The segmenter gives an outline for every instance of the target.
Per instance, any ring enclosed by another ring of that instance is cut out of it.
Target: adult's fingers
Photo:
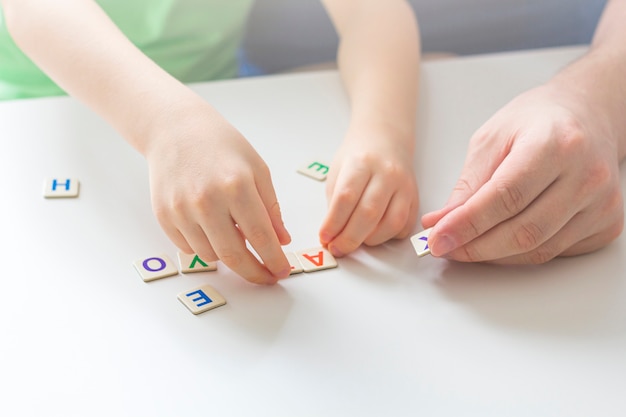
[[[474,193],[463,205],[458,207],[447,214],[435,225],[429,239],[431,252],[434,256],[442,256],[476,238],[500,223],[519,214],[548,187],[555,181],[559,173],[559,167],[547,160],[541,159],[541,150],[531,149],[522,149],[511,153],[496,170],[491,178]]]
[[[517,215],[501,222],[463,245],[459,248],[448,253],[446,257],[459,261],[470,262],[482,262],[500,259],[527,253],[535,250],[556,235],[576,214],[580,208],[573,204],[573,196],[577,190],[571,189],[575,184],[563,184],[565,180],[558,180],[553,183]]]
[[[538,247],[528,252],[498,259],[488,262],[495,264],[512,265],[521,264],[542,264],[560,256],[576,256],[592,252],[600,249],[618,237],[621,233],[624,225],[623,216],[619,216],[601,229],[597,230],[589,227],[591,219],[587,214],[579,213],[570,222],[551,238]]]
[[[510,150],[510,144],[503,148],[497,141],[497,133],[493,134],[488,133],[487,127],[484,127],[472,136],[463,167],[460,175],[445,205],[441,209],[422,215],[422,222],[425,227],[432,227],[442,218],[453,210],[460,206],[470,199],[492,176],[495,171],[502,162]]]

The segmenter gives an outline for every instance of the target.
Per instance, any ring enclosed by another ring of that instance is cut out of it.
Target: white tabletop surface
[[[297,275],[271,288],[246,283],[220,263],[216,272],[182,275],[145,284],[131,265],[135,260],[164,253],[175,259],[176,249],[159,227],[150,209],[146,162],[97,116],[71,98],[57,98],[0,103],[1,240],[0,317],[0,416],[501,416],[625,416],[626,410],[626,235],[597,253],[532,267],[504,267],[453,263],[431,257],[417,258],[408,239],[361,250],[340,261],[337,269]],[[346,126],[349,113],[346,98],[335,71],[225,81],[194,86],[245,134],[269,165],[292,241],[286,251],[318,246],[317,231],[326,209],[324,184],[295,172],[311,158],[331,158]],[[585,51],[582,47],[462,58],[424,64],[416,160],[422,213],[443,205],[459,174],[470,134],[492,113],[518,93],[549,78],[557,70]],[[176,298],[178,293],[205,284],[213,285],[229,302],[224,306],[194,317]],[[82,187],[78,199],[43,199],[41,190],[45,177],[78,177]]]

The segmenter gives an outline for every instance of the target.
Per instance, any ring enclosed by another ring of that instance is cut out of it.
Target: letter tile
[[[178,271],[173,262],[165,255],[156,256],[138,260],[133,263],[134,266],[144,281],[147,282],[171,276],[178,274]]]
[[[180,268],[182,273],[189,273],[209,271],[213,271],[217,270],[217,262],[206,262],[201,259],[197,254],[187,254],[183,252],[179,251],[178,253],[178,257]]]
[[[79,194],[79,181],[74,178],[47,178],[44,182],[43,196],[46,198],[76,198]]]
[[[297,170],[298,172],[311,178],[315,179],[319,181],[323,181],[326,179],[329,169],[329,165],[316,161],[312,161],[304,165]]]
[[[318,247],[296,252],[296,256],[303,268],[304,272],[312,272],[337,267],[337,261],[329,251],[323,247]]]
[[[204,286],[180,293],[177,298],[195,315],[226,304],[226,300],[212,287],[208,285],[204,285]]]
[[[430,250],[428,246],[428,237],[432,229],[433,228],[429,228],[418,233],[410,238],[410,240],[418,256],[422,257],[423,256],[430,254]]]
[[[298,259],[298,258],[295,253],[289,252],[285,252],[285,254],[291,266],[291,270],[290,275],[298,274],[303,272],[303,268]]]

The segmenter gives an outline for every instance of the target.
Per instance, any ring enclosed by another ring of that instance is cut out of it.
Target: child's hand
[[[250,282],[269,285],[289,275],[290,266],[280,246],[290,242],[290,237],[284,226],[268,168],[260,157],[240,133],[207,104],[170,115],[158,137],[151,141],[145,153],[149,166],[153,209],[158,220],[170,239],[184,252],[197,254],[205,261],[219,260]],[[261,259],[261,263],[246,246],[246,239]]]
[[[334,256],[340,257],[354,251],[363,243],[370,246],[380,244],[392,238],[403,238],[410,234],[416,222],[418,207],[418,192],[413,166],[413,153],[389,138],[389,133],[372,129],[352,129],[332,162],[327,180],[327,196],[329,203],[329,210],[320,230],[320,242],[328,248]]]

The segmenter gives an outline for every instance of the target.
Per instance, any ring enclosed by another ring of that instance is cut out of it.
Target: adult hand
[[[617,237],[623,229],[623,204],[619,179],[618,133],[609,117],[604,112],[599,97],[555,83],[538,87],[519,96],[499,111],[475,133],[471,140],[465,164],[458,182],[447,203],[441,210],[423,215],[423,227],[433,227],[429,240],[431,254],[465,262],[488,262],[504,264],[540,264],[559,256],[577,255],[599,249]]]

